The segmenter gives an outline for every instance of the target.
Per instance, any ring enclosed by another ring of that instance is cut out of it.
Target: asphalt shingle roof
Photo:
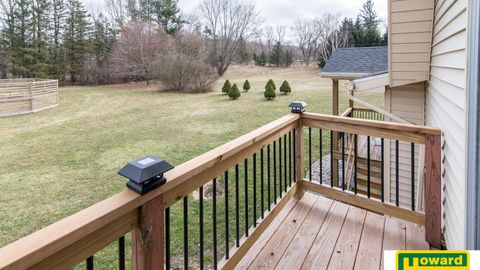
[[[388,46],[378,46],[376,47],[364,47],[342,48],[337,48],[327,62],[321,72],[336,73],[360,73],[367,74],[383,72],[388,70]]]

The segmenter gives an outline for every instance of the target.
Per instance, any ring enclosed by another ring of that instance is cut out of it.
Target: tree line
[[[140,0],[127,0],[122,8],[126,13],[114,15],[114,7],[121,1],[113,0],[107,0],[108,14],[100,12],[90,15],[80,0],[0,0],[0,77],[36,77],[55,78],[62,81],[67,80],[72,83],[81,82],[108,83],[112,76],[108,66],[114,43],[122,29],[127,23],[141,21],[154,21],[163,27],[167,33],[174,33],[181,25],[179,10],[176,6],[177,2],[173,0],[160,0],[156,1]]]
[[[222,76],[233,63],[254,63],[261,66],[267,65],[288,67],[298,58],[307,65],[314,60],[322,66],[336,47],[367,46],[386,44],[386,38],[381,36],[379,29],[380,20],[374,10],[372,0],[366,0],[355,22],[348,17],[340,21],[340,15],[326,14],[314,20],[299,20],[291,27],[295,45],[285,43],[287,26],[260,27],[259,13],[254,3],[237,0],[201,0],[197,14],[181,15],[177,0],[105,0],[106,10],[90,14],[79,0],[0,0],[0,77],[38,77],[53,78],[72,83],[97,83],[101,84],[122,81],[161,79],[168,88],[177,90],[183,87],[195,89],[207,89],[215,76]]]
[[[381,21],[374,9],[374,4],[372,0],[367,0],[362,7],[354,22],[353,18],[344,18],[342,21],[339,14],[326,14],[313,20],[297,20],[292,27],[292,31],[295,43],[301,55],[302,62],[309,66],[310,61],[315,61],[322,68],[335,49],[341,47],[386,46],[388,41],[388,36],[386,32],[383,37],[379,28]]]

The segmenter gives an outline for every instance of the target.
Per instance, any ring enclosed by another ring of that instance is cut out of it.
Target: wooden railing
[[[119,269],[125,269],[125,245],[124,236],[131,233],[132,239],[131,263],[134,269],[160,269],[178,267],[178,261],[182,262],[184,267],[233,269],[282,209],[293,196],[301,197],[305,190],[316,192],[374,212],[394,216],[426,226],[426,240],[434,247],[439,248],[441,244],[440,217],[440,131],[436,129],[307,113],[299,114],[290,114],[180,165],[165,174],[167,181],[164,185],[142,196],[128,190],[124,191],[0,249],[0,269],[61,269],[70,268],[86,260],[87,269],[93,269],[94,254],[119,239]],[[347,189],[313,182],[304,176],[307,163],[305,130],[311,131],[312,127],[341,133],[358,134],[425,144],[425,197],[426,205],[425,212],[414,211],[356,193]],[[174,231],[180,231],[178,220],[183,220],[183,237],[172,239]],[[212,190],[211,197],[205,195],[207,188]],[[207,252],[213,260],[204,261]],[[193,247],[196,259],[191,261]],[[195,228],[192,227],[191,219],[195,219]],[[235,225],[229,224],[235,219]]]
[[[351,113],[346,117],[350,117],[360,119],[364,119],[380,121],[384,121],[385,117],[380,113],[370,109],[366,108],[351,108]]]

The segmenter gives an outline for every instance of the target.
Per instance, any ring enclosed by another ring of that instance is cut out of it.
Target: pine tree
[[[139,0],[139,8],[140,18],[145,21],[153,21],[162,26],[166,32],[170,34],[174,34],[185,22],[180,15],[180,11],[178,7],[178,0]]]
[[[249,81],[247,80],[244,82],[243,89],[245,92],[249,92],[247,91],[250,90],[251,87]]]
[[[275,91],[272,85],[271,84],[267,84],[266,89],[264,93],[264,97],[268,100],[272,100],[275,99],[276,96]]]
[[[358,15],[355,24],[353,25],[352,32],[352,36],[354,43],[353,45],[356,47],[361,47],[365,45],[364,42],[364,28],[362,24],[359,16]]]
[[[228,97],[229,95],[230,99],[233,99],[234,100],[239,98],[240,96],[240,92],[238,86],[235,84],[233,84],[233,85],[228,93]]]
[[[382,38],[380,32],[378,28],[380,21],[377,14],[374,9],[374,4],[372,0],[367,0],[363,5],[359,15],[362,21],[364,29],[363,43],[366,45],[378,45],[382,42]]]
[[[290,67],[293,63],[293,59],[292,52],[289,50],[287,50],[285,55],[284,66],[286,67]]]
[[[262,53],[259,60],[260,66],[266,66],[267,62],[267,57],[265,53],[266,52],[262,52]]]
[[[92,43],[92,50],[96,67],[98,71],[96,75],[96,81],[99,83],[105,83],[108,79],[108,73],[107,62],[113,47],[113,43],[115,39],[115,32],[112,26],[106,17],[101,13],[100,13],[94,21],[91,45]]]
[[[255,65],[259,66],[261,65],[260,60],[260,59],[256,53],[254,53],[253,56],[253,60],[255,64]]]
[[[50,1],[44,0],[34,0],[32,7],[32,56],[33,54],[32,64],[29,68],[28,74],[32,77],[38,77],[43,78],[47,77],[51,69],[49,64],[47,60],[48,56],[47,39],[47,33],[49,29],[50,13]]]
[[[51,69],[50,73],[51,77],[58,79],[62,82],[65,78],[64,50],[64,47],[62,41],[64,35],[66,14],[65,9],[65,5],[64,0],[53,0],[51,5],[52,13],[51,29],[50,46],[49,52],[50,58],[49,60]]]
[[[343,41],[342,47],[350,47],[355,45],[355,40],[353,31],[354,25],[353,20],[349,18],[344,18],[342,21],[339,31],[339,34]]]
[[[281,65],[281,60],[283,56],[283,48],[280,42],[277,42],[274,46],[268,60],[269,64],[274,65],[278,67]]]
[[[30,69],[34,64],[32,60],[35,59],[33,55],[34,51],[29,41],[32,37],[32,2],[29,0],[20,0],[16,2],[16,7],[13,12],[14,24],[14,35],[11,39],[12,44],[10,57],[12,65],[12,72],[14,76],[25,77],[31,77],[29,73]]]
[[[222,88],[222,92],[226,94],[228,94],[230,90],[232,87],[232,86],[229,80],[227,79],[224,84]]]
[[[267,86],[266,84],[265,89],[267,89],[268,85],[271,85],[274,91],[275,89],[276,91],[276,86],[273,80],[271,79],[267,82]]]
[[[236,54],[236,57],[239,63],[243,64],[247,64],[249,63],[251,58],[250,54],[248,50],[246,41],[241,37],[238,42],[239,45],[238,46]]]
[[[281,92],[285,95],[286,95],[292,91],[290,86],[288,82],[285,80],[282,84],[280,88],[280,92]]]
[[[67,17],[66,21],[67,27],[65,34],[65,48],[67,67],[70,74],[70,82],[75,83],[88,53],[91,52],[91,47],[88,39],[91,29],[91,24],[89,20],[89,16],[82,3],[78,0],[67,0]]]

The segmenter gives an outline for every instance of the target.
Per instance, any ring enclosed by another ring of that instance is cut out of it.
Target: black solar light
[[[153,156],[147,156],[137,160],[129,162],[117,173],[129,179],[127,183],[127,187],[132,190],[142,195],[145,194],[162,185],[167,181],[163,174],[168,171],[174,168],[171,164],[157,157]]]
[[[307,104],[306,102],[302,101],[292,101],[289,106],[289,107],[293,108],[291,110],[292,113],[301,113],[305,112]]]

